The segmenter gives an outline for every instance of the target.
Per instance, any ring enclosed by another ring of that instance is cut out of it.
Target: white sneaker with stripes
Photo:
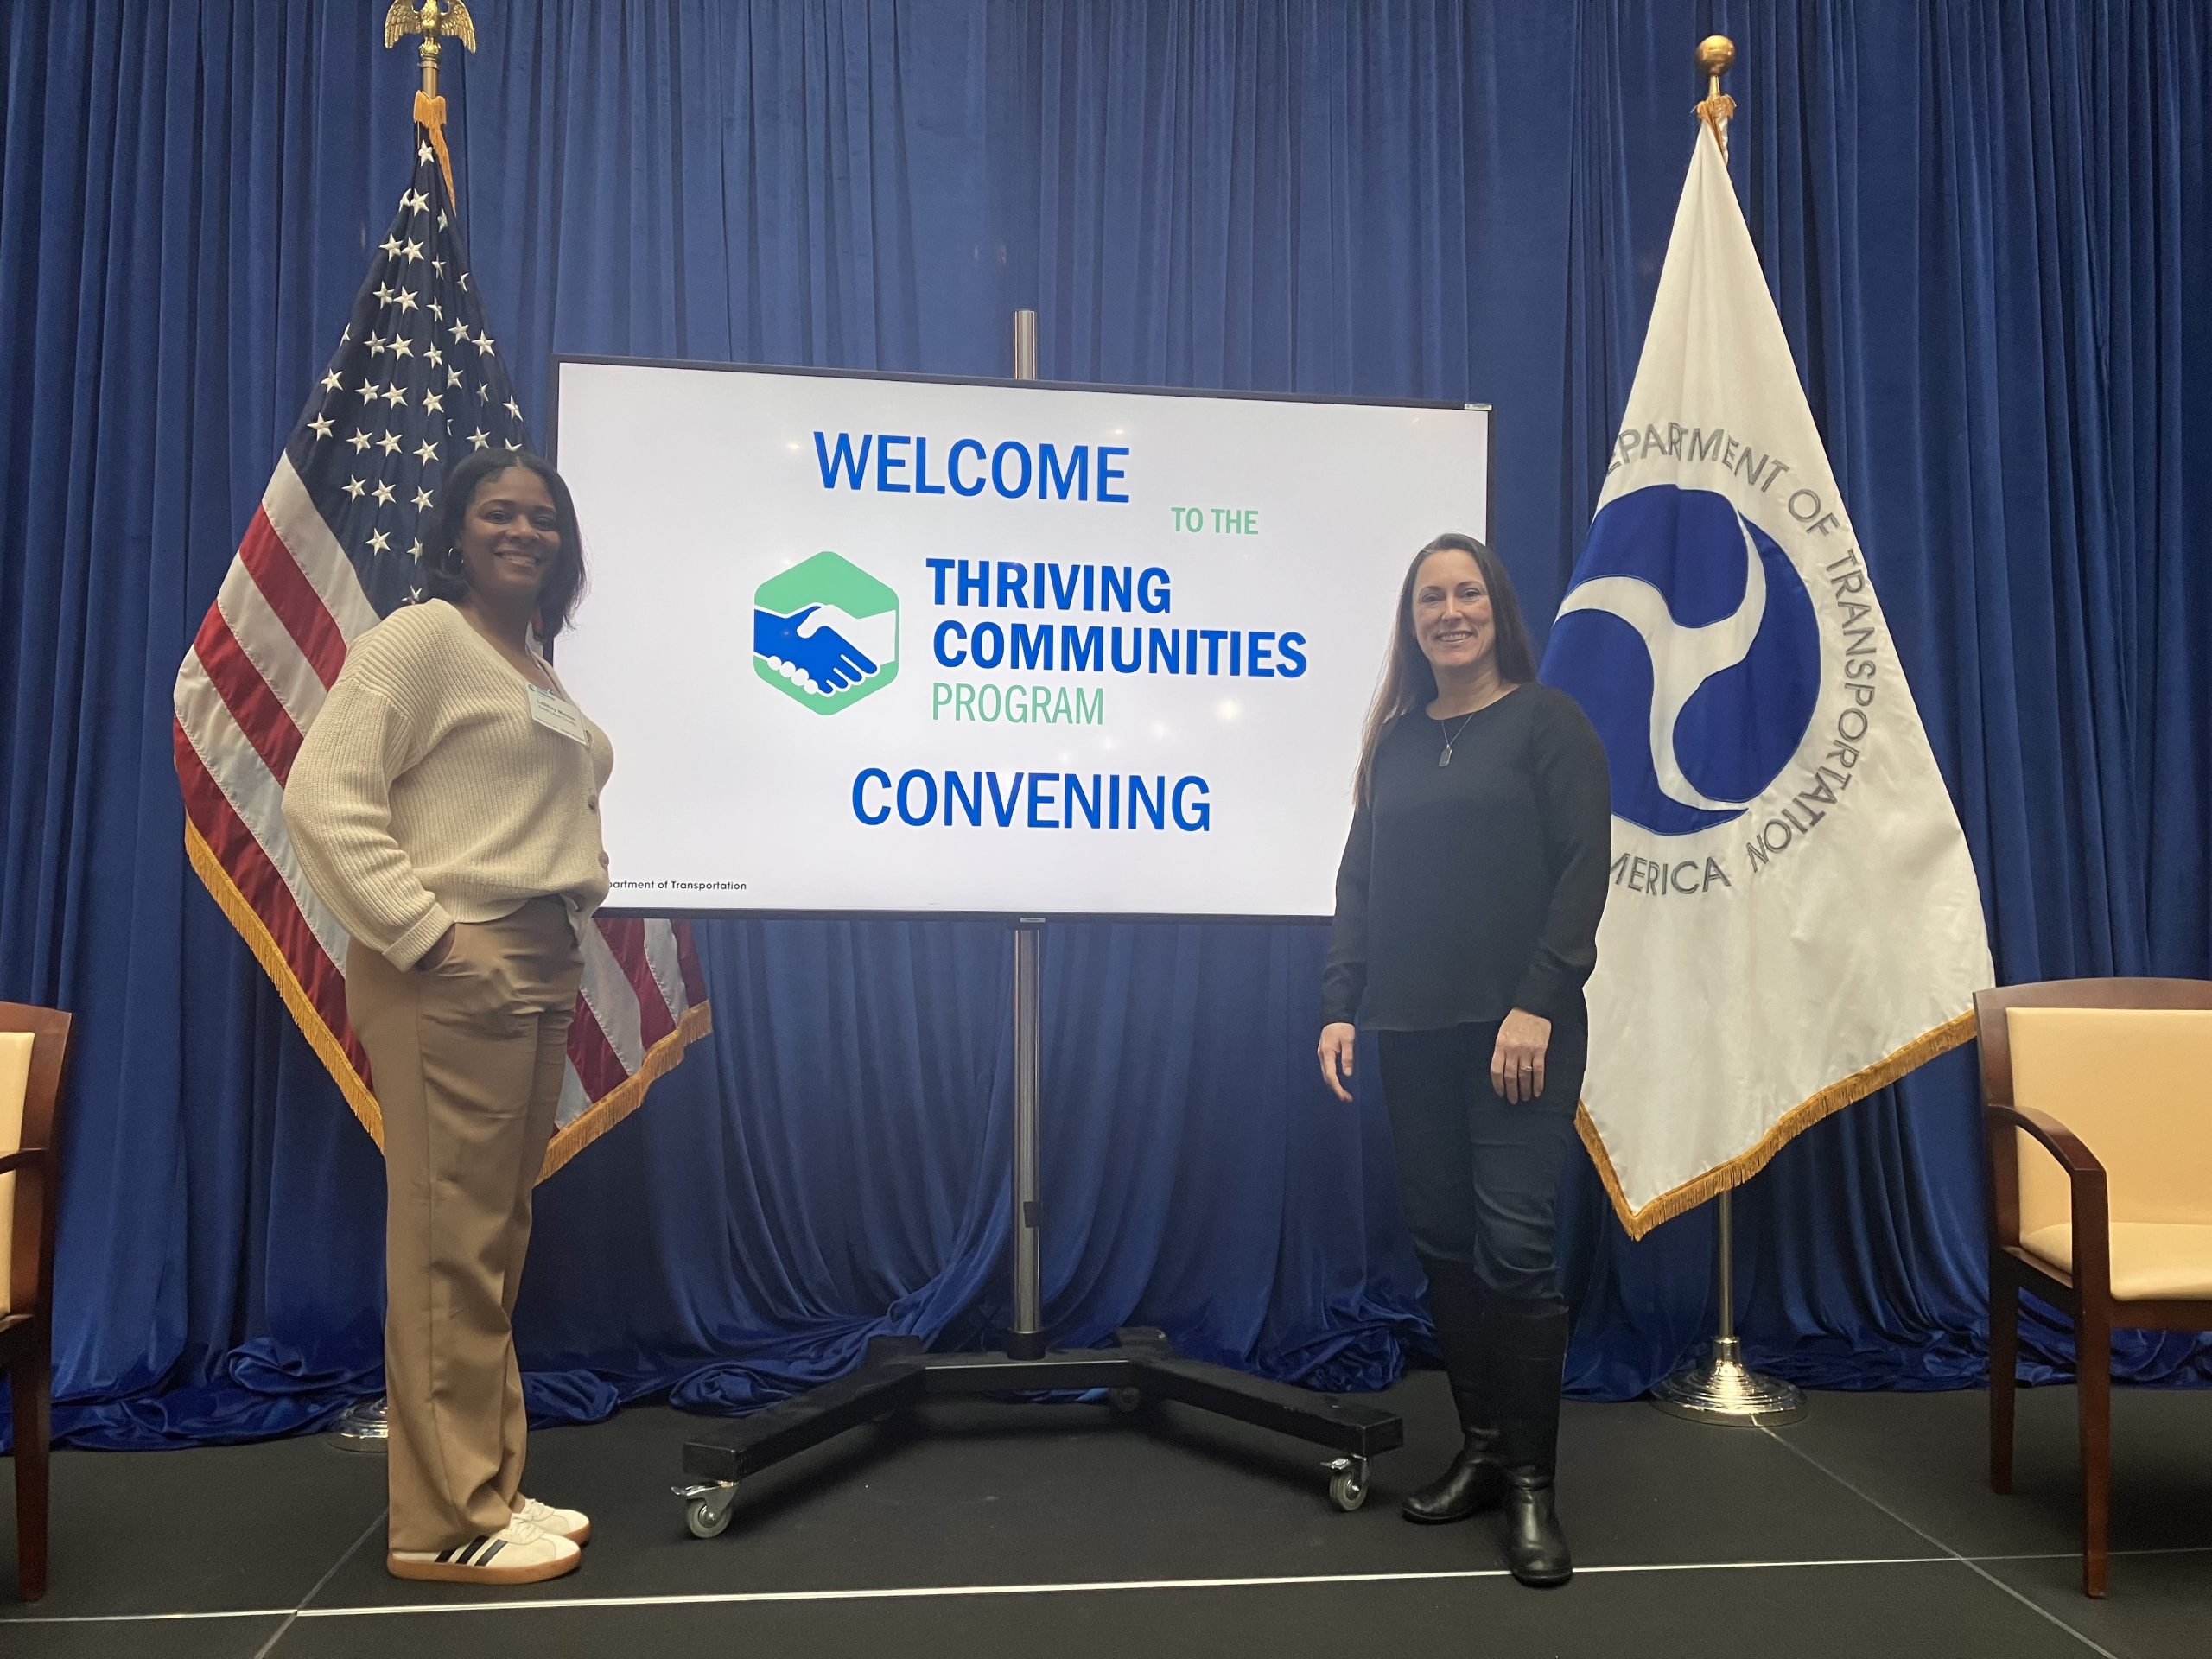
[[[580,1547],[588,1542],[591,1535],[591,1523],[587,1515],[579,1510],[556,1508],[524,1496],[518,1495],[514,1514],[518,1519],[527,1521],[546,1532],[563,1537]]]
[[[453,1582],[518,1585],[551,1580],[575,1570],[582,1559],[578,1545],[518,1516],[496,1534],[477,1536],[443,1551],[388,1551],[387,1572],[397,1578]]]

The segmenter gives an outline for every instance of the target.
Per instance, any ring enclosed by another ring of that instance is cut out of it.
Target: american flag
[[[365,1125],[381,1144],[382,1127],[366,1059],[346,1020],[342,972],[347,936],[309,888],[285,832],[280,803],[292,761],[354,639],[416,594],[420,524],[448,464],[477,447],[530,447],[527,429],[468,271],[445,166],[442,102],[418,102],[414,173],[329,364],[294,430],[175,682],[174,739],[191,861],[251,948]],[[556,1134],[543,1173],[547,1175],[628,1112],[711,1021],[687,924],[602,919],[590,937]]]

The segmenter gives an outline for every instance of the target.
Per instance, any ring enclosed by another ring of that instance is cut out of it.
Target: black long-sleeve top
[[[1580,990],[1595,966],[1597,930],[1606,897],[1611,835],[1606,755],[1593,727],[1571,696],[1530,682],[1478,712],[1441,721],[1415,711],[1388,728],[1376,747],[1367,800],[1357,810],[1338,876],[1331,950],[1323,982],[1323,1020],[1399,1031],[1497,1021],[1515,1007],[1554,1020],[1581,1019]],[[1447,733],[1452,734],[1451,764],[1438,765]]]

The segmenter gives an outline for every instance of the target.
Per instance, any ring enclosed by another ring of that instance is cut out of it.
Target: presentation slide
[[[1397,587],[1415,550],[1446,530],[1488,537],[1488,410],[567,359],[556,362],[556,460],[575,493],[588,566],[587,596],[554,657],[565,684],[614,742],[617,767],[601,803],[617,912],[1325,918],[1348,822],[1360,728],[1386,655]]]

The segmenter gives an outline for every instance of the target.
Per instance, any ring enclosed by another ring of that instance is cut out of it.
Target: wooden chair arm
[[[2100,1160],[2067,1126],[2046,1112],[2031,1107],[1986,1105],[1986,1119],[1992,1129],[2006,1125],[2031,1136],[2052,1154],[2064,1170],[2069,1184],[2072,1247],[2071,1278],[2085,1303],[2110,1301],[2110,1228],[2107,1171]],[[2011,1217],[2011,1235],[2002,1242],[2016,1247],[2018,1243],[2017,1210]]]
[[[2030,1135],[2053,1154],[2071,1180],[2092,1175],[2101,1181],[2106,1173],[2101,1162],[2069,1128],[2049,1114],[2035,1108],[1993,1105],[1985,1106],[1986,1116],[1992,1122],[2005,1124]]]

